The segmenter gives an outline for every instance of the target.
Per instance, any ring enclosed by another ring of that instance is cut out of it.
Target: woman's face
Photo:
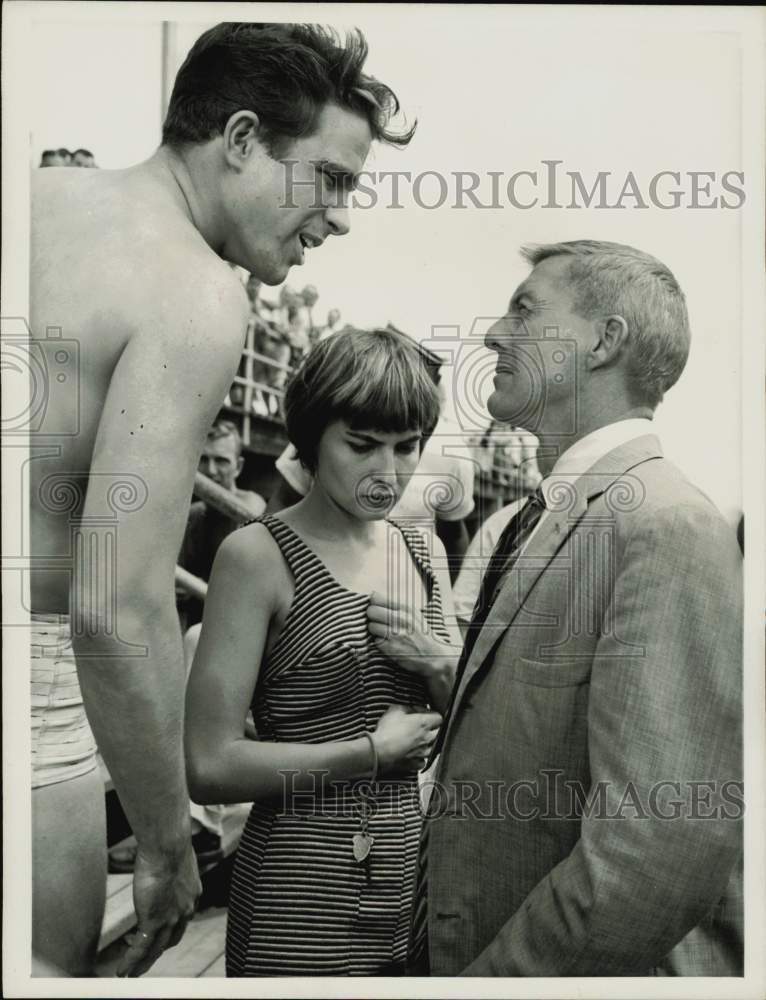
[[[344,420],[336,420],[328,425],[319,441],[315,479],[325,494],[345,512],[363,520],[377,520],[385,517],[398,501],[419,461],[422,435],[418,428],[399,433],[353,428]]]

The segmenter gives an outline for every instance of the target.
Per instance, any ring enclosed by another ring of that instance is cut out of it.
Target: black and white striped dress
[[[363,798],[359,783],[326,784],[318,774],[315,793],[297,792],[289,801],[255,802],[241,840],[232,879],[227,931],[226,962],[227,976],[376,975],[405,960],[421,820],[416,779],[376,781],[372,796]],[[424,707],[428,699],[425,683],[381,654],[368,635],[366,611],[370,596],[346,590],[289,526],[276,517],[264,516],[258,520],[271,532],[291,570],[296,592],[282,631],[261,669],[252,705],[258,736],[272,742],[311,743],[352,740],[372,730],[391,703]],[[424,617],[441,640],[450,641],[443,620],[441,595],[430,565],[426,543],[418,531],[397,526],[429,594]],[[353,836],[360,831],[362,803],[367,801],[368,824],[374,843],[367,860],[358,863],[353,856]]]

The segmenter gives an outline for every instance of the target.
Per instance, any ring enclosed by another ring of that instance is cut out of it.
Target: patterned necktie
[[[508,523],[499,538],[482,579],[480,590],[467,633],[464,649],[458,669],[458,678],[469,657],[481,628],[484,624],[494,602],[500,580],[510,572],[546,508],[544,496],[540,487],[529,497],[526,503]]]
[[[522,508],[510,521],[499,538],[484,575],[461,657],[457,669],[450,703],[445,713],[437,743],[429,761],[429,765],[440,748],[446,726],[452,711],[456,692],[477,637],[491,609],[501,579],[510,572],[546,508],[543,490],[539,487]],[[412,916],[408,962],[412,975],[427,975],[429,971],[429,959],[427,945],[427,879],[429,827],[427,814],[422,829]]]

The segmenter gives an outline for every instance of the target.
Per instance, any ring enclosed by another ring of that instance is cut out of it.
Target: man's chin
[[[517,405],[495,389],[489,397],[486,405],[489,412],[493,419],[503,422],[515,424],[522,411]]]
[[[253,276],[267,286],[276,286],[282,284],[286,279],[292,267],[292,263],[286,263],[272,259],[262,260],[251,262],[251,266],[245,268]]]
[[[548,411],[539,400],[528,397],[521,402],[495,390],[488,398],[486,406],[493,419],[510,425],[514,427],[521,427],[531,433],[538,435],[545,433],[544,422],[550,423]]]
[[[289,273],[290,267],[288,266],[278,271],[274,270],[270,270],[267,272],[252,271],[250,273],[260,280],[264,285],[272,287],[282,284],[286,279]]]

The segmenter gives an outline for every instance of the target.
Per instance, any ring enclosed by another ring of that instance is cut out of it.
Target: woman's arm
[[[188,780],[193,800],[204,803],[227,803],[272,798],[290,791],[315,790],[318,772],[323,772],[326,781],[352,780],[372,774],[373,752],[367,737],[319,744],[288,744],[249,740],[245,733],[245,724],[272,622],[292,589],[292,579],[275,543],[262,525],[253,525],[233,533],[221,544],[211,575],[200,640],[187,687],[185,738]],[[403,714],[389,711],[380,722],[373,737],[382,772],[400,765],[416,770],[425,749],[430,745],[441,718],[434,713]]]

